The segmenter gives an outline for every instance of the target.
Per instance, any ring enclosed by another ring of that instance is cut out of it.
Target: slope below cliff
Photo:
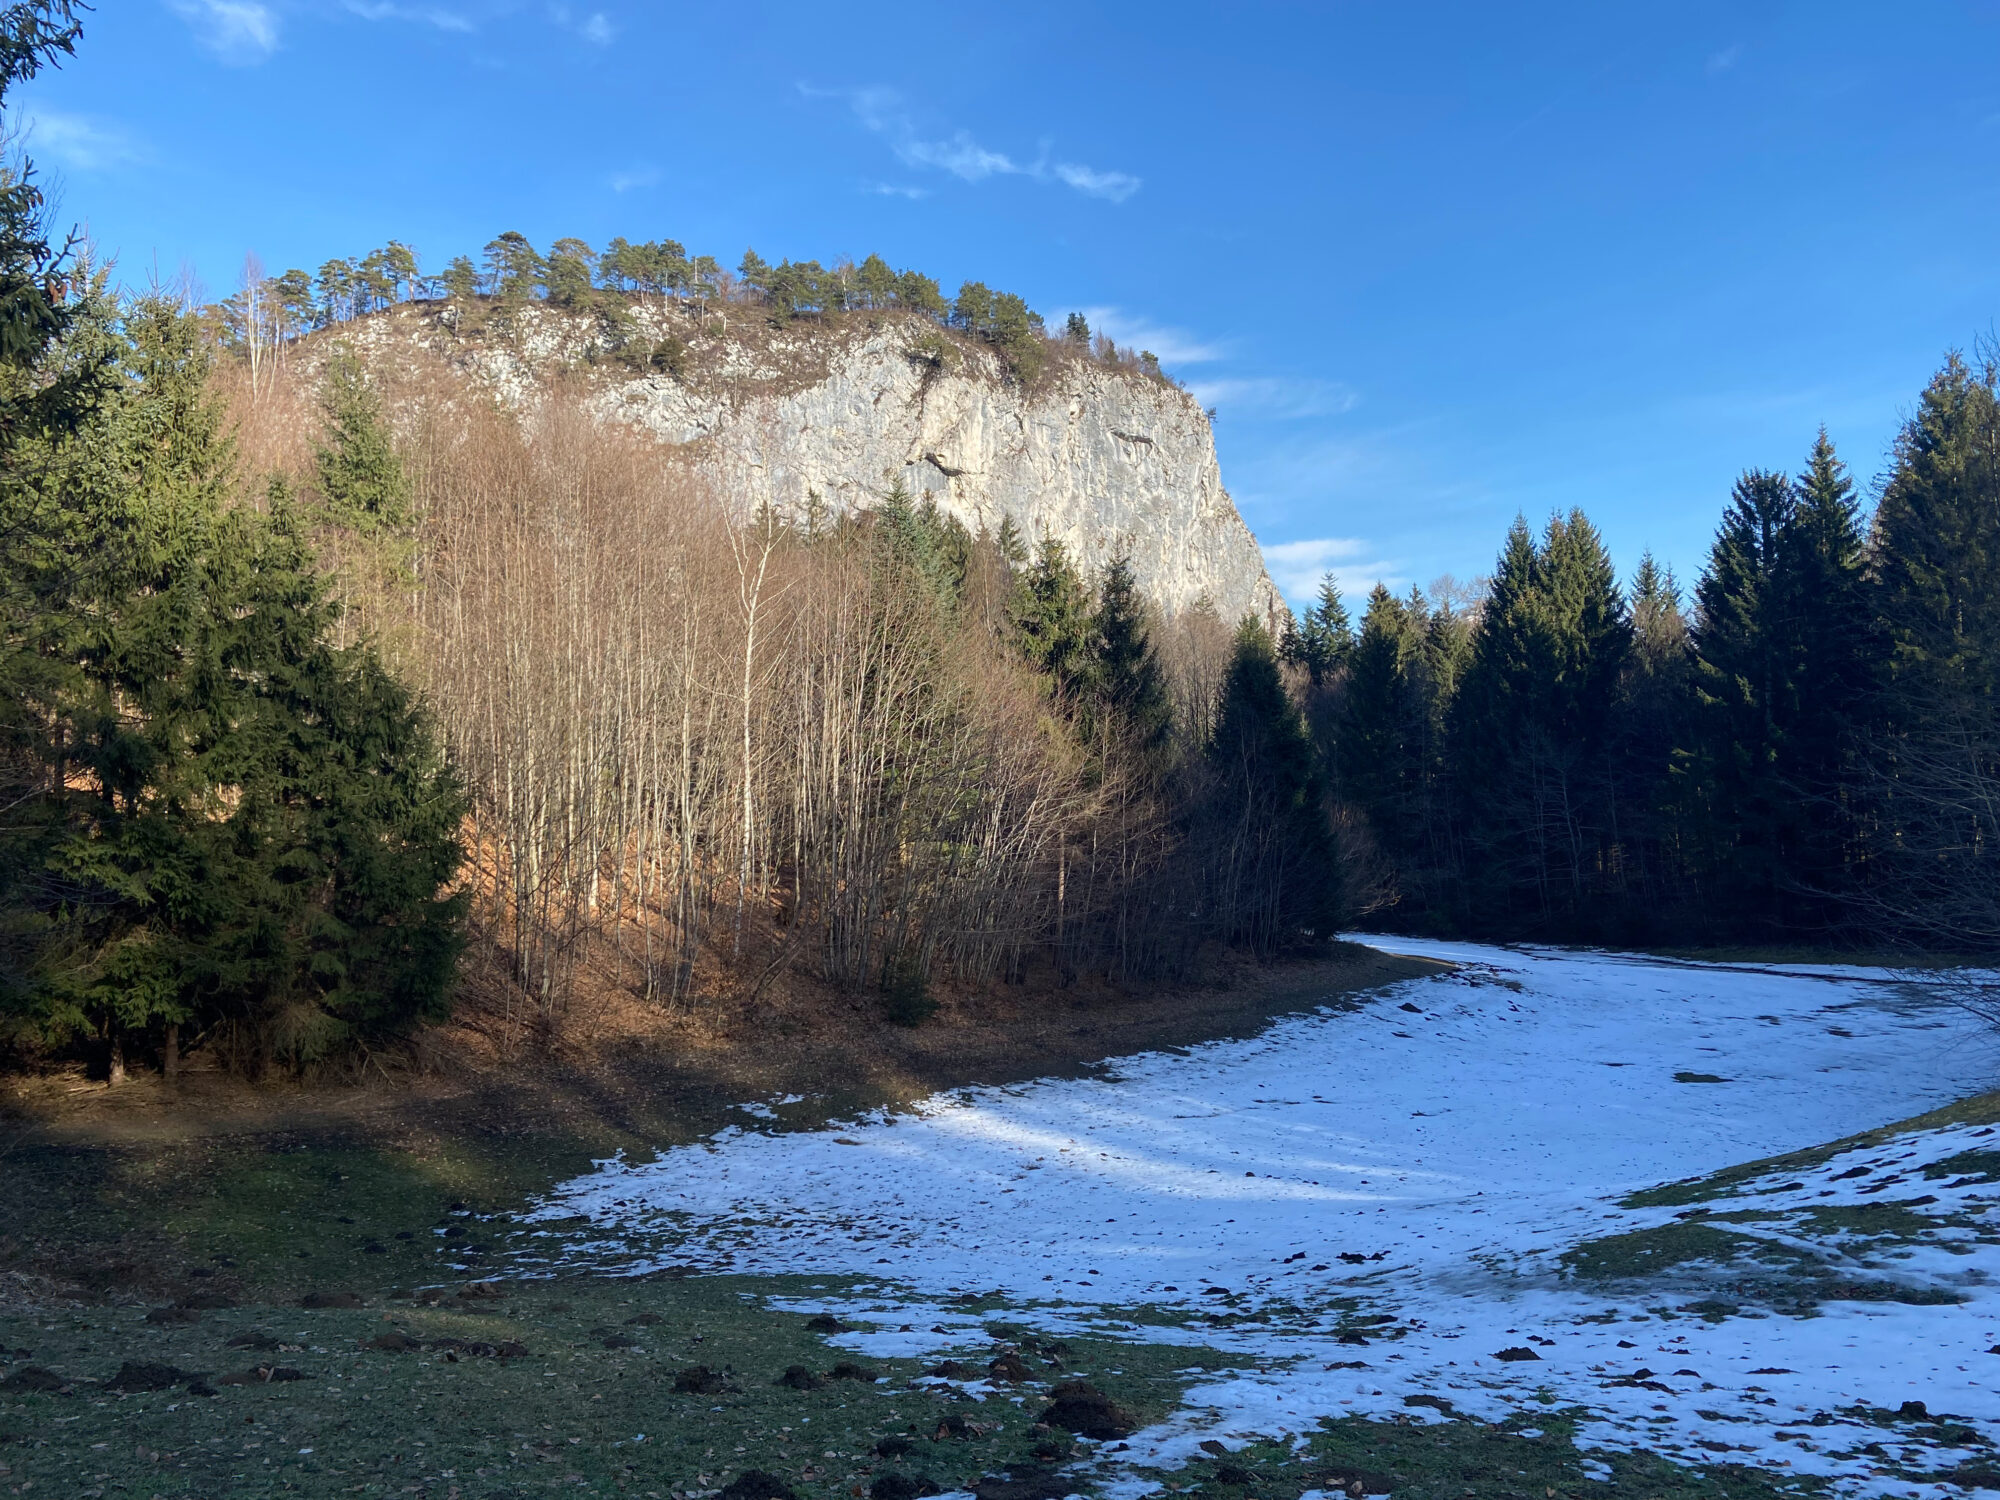
[[[629,327],[615,334],[600,320],[535,305],[459,328],[435,305],[411,305],[345,326],[342,336],[381,355],[400,343],[421,344],[517,410],[534,406],[559,378],[584,380],[590,406],[603,420],[646,432],[677,451],[733,508],[797,514],[814,505],[849,511],[873,506],[899,480],[914,497],[931,499],[975,532],[1011,521],[1026,541],[1054,537],[1088,570],[1124,553],[1148,594],[1171,615],[1207,599],[1227,621],[1248,613],[1270,622],[1283,607],[1254,539],[1223,486],[1207,417],[1187,392],[1151,373],[1054,344],[1047,366],[1030,385],[1011,379],[992,350],[908,314],[862,314],[773,328],[755,316],[698,321],[672,306],[634,304]]]

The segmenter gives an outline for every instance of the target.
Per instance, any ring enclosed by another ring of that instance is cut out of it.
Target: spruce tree
[[[412,522],[412,489],[405,467],[395,451],[379,396],[352,350],[336,349],[326,364],[321,400],[327,430],[314,455],[316,486],[330,520],[367,535],[397,531]]]
[[[1108,729],[1135,750],[1143,767],[1156,776],[1163,768],[1172,733],[1172,711],[1163,673],[1152,645],[1148,605],[1138,587],[1128,558],[1120,555],[1105,567],[1090,628],[1095,659],[1091,675],[1101,715]]]
[[[1219,936],[1264,957],[1308,940],[1332,937],[1346,908],[1343,877],[1314,750],[1299,711],[1284,688],[1274,642],[1262,625],[1246,617],[1237,631],[1231,663],[1223,684],[1208,760],[1213,778],[1201,847],[1210,869]]]
[[[1060,540],[1046,537],[1039,546],[1033,564],[1018,576],[1009,608],[1016,648],[1023,660],[1041,677],[1050,694],[1073,705],[1091,687],[1094,664],[1091,642],[1092,606],[1089,593]]]
[[[1854,873],[1853,749],[1868,694],[1873,654],[1858,507],[1843,467],[1822,430],[1799,480],[1754,470],[1740,479],[1698,588],[1695,746],[1689,760],[1702,810],[1704,858],[1710,864],[1719,920],[1740,930],[1826,930],[1840,920],[1840,900]]]
[[[1873,545],[1877,615],[1886,659],[1870,744],[1874,913],[1885,936],[1978,952],[2000,950],[2000,819],[1991,790],[2000,780],[2000,544],[2000,374],[1991,360],[1976,369],[1955,354],[1933,378],[1897,442],[1895,464],[1875,515]]]
[[[8,616],[8,637],[36,640],[35,737],[13,746],[34,777],[23,823],[1,830],[0,945],[10,977],[3,1003],[14,1039],[48,1047],[93,1042],[118,1070],[127,1049],[158,1050],[183,1029],[251,1069],[274,1056],[299,1065],[438,1015],[449,997],[464,900],[442,890],[457,872],[463,799],[420,709],[366,649],[339,650],[331,641],[335,610],[285,507],[266,517],[234,501],[234,459],[210,379],[210,351],[194,318],[160,298],[118,308],[98,295],[65,340],[85,359],[101,346],[116,360],[120,381],[71,431],[42,434],[0,485],[8,512],[34,516],[51,549],[77,561],[37,570],[28,609]]]
[[[1466,894],[1472,921],[1484,930],[1511,930],[1524,923],[1551,933],[1577,932],[1596,907],[1614,862],[1607,750],[1616,695],[1630,648],[1630,625],[1622,593],[1598,533],[1579,510],[1552,519],[1539,546],[1518,518],[1503,550],[1452,710],[1450,768],[1467,845]]]
[[[1328,571],[1321,580],[1316,604],[1305,611],[1294,629],[1288,631],[1284,643],[1284,659],[1304,668],[1315,687],[1330,683],[1345,667],[1354,645],[1351,623],[1334,576]]]
[[[1379,583],[1373,588],[1349,665],[1346,688],[1335,736],[1333,761],[1341,798],[1363,813],[1378,843],[1398,867],[1406,869],[1422,843],[1417,810],[1423,777],[1422,736],[1412,714],[1412,665],[1421,648],[1420,629],[1404,602]]]

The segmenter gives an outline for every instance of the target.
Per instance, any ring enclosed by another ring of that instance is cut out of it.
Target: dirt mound
[[[753,1469],[745,1472],[721,1491],[719,1500],[799,1500],[795,1492],[780,1479],[765,1471]]]
[[[734,1388],[725,1373],[702,1364],[675,1373],[672,1384],[673,1393],[681,1394],[712,1395],[724,1393]]]
[[[1070,1381],[1057,1386],[1052,1393],[1052,1403],[1038,1418],[1042,1422],[1098,1441],[1128,1437],[1139,1425],[1136,1416],[1114,1402],[1102,1391],[1084,1381]]]

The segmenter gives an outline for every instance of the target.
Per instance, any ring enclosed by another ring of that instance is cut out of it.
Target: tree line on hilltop
[[[1738,479],[1690,601],[1649,555],[1624,590],[1599,536],[1581,511],[1553,518],[1538,536],[1517,520],[1477,602],[1374,588],[1357,630],[1330,579],[1286,640],[1335,797],[1366,820],[1386,884],[1382,920],[1434,931],[1627,942],[1794,941],[1987,952],[2000,937],[2000,680],[2000,606],[1991,538],[2000,534],[2000,415],[1994,362],[1951,358],[1929,384],[1901,434],[1871,517],[1823,430],[1796,476],[1752,469]]]
[[[732,274],[711,255],[691,255],[674,239],[634,243],[618,236],[600,252],[574,236],[559,239],[543,252],[517,231],[506,231],[485,245],[480,261],[456,255],[439,274],[423,273],[416,251],[397,239],[359,258],[329,258],[315,275],[297,267],[268,278],[253,259],[246,267],[243,287],[214,311],[222,339],[254,362],[310,332],[338,325],[407,302],[442,300],[461,312],[484,304],[503,312],[535,301],[604,321],[616,344],[630,353],[632,298],[651,297],[700,319],[736,304],[753,304],[773,323],[852,312],[903,311],[979,339],[992,347],[1015,378],[1030,383],[1046,363],[1051,339],[1043,318],[1018,295],[967,280],[948,298],[936,279],[914,270],[895,271],[878,255],[824,267],[818,260],[769,262],[749,248]],[[1104,361],[1165,379],[1153,352],[1124,350],[1073,311],[1056,341]],[[671,353],[655,362],[677,374]]]

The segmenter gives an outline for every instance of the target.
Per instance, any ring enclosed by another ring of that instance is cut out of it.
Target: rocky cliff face
[[[738,316],[733,329],[697,325],[672,308],[636,307],[639,343],[673,342],[667,369],[631,370],[611,360],[598,322],[531,307],[501,331],[453,333],[432,313],[371,321],[353,333],[365,345],[412,334],[516,407],[532,406],[557,370],[583,371],[595,412],[672,445],[735,507],[797,513],[813,503],[848,510],[872,506],[898,479],[915,498],[929,497],[975,532],[1012,520],[1026,541],[1055,537],[1088,570],[1125,553],[1142,587],[1170,614],[1208,599],[1226,621],[1251,613],[1269,621],[1283,607],[1254,540],[1222,484],[1208,420],[1190,395],[1159,378],[1061,350],[1031,387],[1010,381],[992,351],[913,317],[855,315],[833,328],[803,323],[778,331]]]

